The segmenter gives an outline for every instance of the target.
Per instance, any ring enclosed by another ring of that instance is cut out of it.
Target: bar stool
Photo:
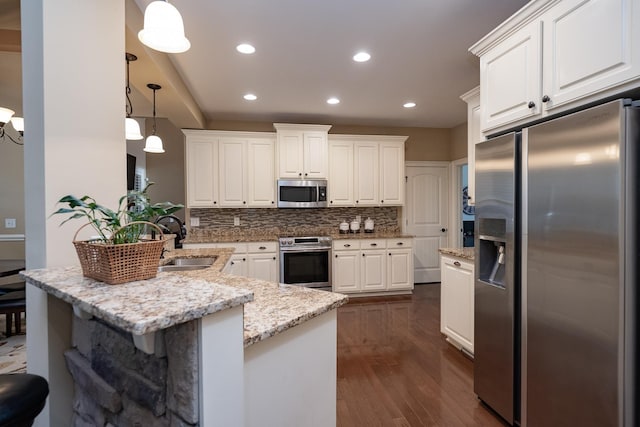
[[[44,407],[49,391],[48,383],[45,379],[37,375],[20,373],[21,374],[0,374],[0,427],[27,427],[32,426],[34,420]]]
[[[26,311],[26,307],[25,290],[18,290],[16,291],[11,291],[4,293],[0,292],[0,315],[6,315],[6,336],[8,337],[12,335],[13,331],[13,324],[15,324],[16,335],[21,333],[21,314]]]

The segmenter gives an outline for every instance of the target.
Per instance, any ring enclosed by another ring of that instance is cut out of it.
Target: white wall
[[[67,194],[83,195],[89,194],[105,205],[115,207],[120,196],[126,193],[126,156],[124,133],[125,102],[124,15],[124,1],[84,0],[31,0],[21,2],[25,131],[25,193],[26,257],[27,269],[78,264],[71,238],[81,223],[69,223],[63,227],[58,226],[60,219],[47,219],[56,208],[56,200]],[[62,352],[70,347],[70,326],[71,312],[68,305],[60,303],[32,286],[27,287],[27,316],[29,320],[29,332],[27,336],[27,369],[48,379],[51,390],[47,406],[36,422],[36,426],[57,426],[70,425],[72,390],[71,379],[65,367]]]

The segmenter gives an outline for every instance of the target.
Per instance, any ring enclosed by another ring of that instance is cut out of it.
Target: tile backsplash
[[[191,209],[189,216],[199,218],[199,227],[191,227],[192,232],[205,231],[211,231],[222,228],[227,229],[231,228],[238,229],[278,229],[284,231],[288,229],[298,229],[302,227],[333,229],[337,230],[341,221],[351,221],[359,214],[364,227],[364,221],[369,217],[374,220],[376,229],[399,229],[399,207],[348,207],[341,208],[335,207],[333,208],[302,209]],[[234,226],[234,217],[239,217],[240,226]]]

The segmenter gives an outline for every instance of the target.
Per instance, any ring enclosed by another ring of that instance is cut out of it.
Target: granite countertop
[[[226,274],[217,269],[211,268],[201,270],[178,272],[172,274],[219,283],[232,288],[248,290],[254,294],[254,300],[244,305],[244,343],[246,347],[268,338],[345,304],[348,300],[347,296],[342,294],[308,288],[301,286],[289,285]],[[169,254],[173,257],[185,257],[213,255],[222,249],[177,249]]]
[[[29,270],[21,273],[30,283],[52,295],[88,313],[136,335],[142,335],[163,329],[252,301],[254,297],[252,291],[236,287],[231,287],[201,279],[197,280],[172,273],[159,273],[155,278],[116,285],[110,285],[83,276],[80,266]]]
[[[221,272],[233,252],[232,248],[214,249],[177,249],[166,253],[160,264],[165,264],[175,257],[218,257],[210,268],[192,271],[174,272],[160,272],[155,278],[118,285],[109,285],[82,276],[80,267],[53,268],[27,271],[22,273],[31,283],[58,298],[131,333],[141,335],[163,329],[244,303],[244,343],[246,347],[277,334],[345,304],[349,300],[346,295],[303,287],[282,284],[226,274]]]
[[[470,260],[474,260],[475,255],[475,251],[473,247],[467,247],[463,248],[440,248],[439,251],[442,254],[454,256]]]
[[[335,240],[346,239],[398,238],[410,238],[414,236],[401,233],[397,227],[389,228],[382,227],[375,229],[375,233],[366,233],[362,231],[358,233],[349,233],[341,234],[337,228],[315,227],[291,227],[284,229],[273,228],[255,229],[243,229],[239,226],[238,229],[233,228],[223,231],[208,231],[204,230],[190,233],[183,242],[187,244],[198,243],[225,243],[267,241],[278,241],[278,237],[297,237],[320,236],[328,236]]]

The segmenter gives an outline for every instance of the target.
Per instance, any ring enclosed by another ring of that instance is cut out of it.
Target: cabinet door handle
[[[546,103],[550,101],[550,97],[548,95],[544,95],[542,98],[542,102],[545,103]]]
[[[246,201],[243,201],[243,204],[246,204]]]
[[[528,108],[531,109],[535,108],[536,105],[535,102],[531,101],[528,104]]]
[[[214,201],[213,204],[217,204],[217,201]]]
[[[370,246],[375,247],[378,245],[375,243],[371,243]]]
[[[398,247],[399,246],[402,246],[403,244],[403,242],[397,242]]]
[[[305,178],[307,176],[309,175],[306,173],[304,173]]]
[[[333,204],[333,200],[331,200],[330,203]]]
[[[232,265],[235,265],[235,262],[233,261],[232,260],[230,264]]]
[[[349,244],[344,244],[344,247],[348,248],[352,246]]]
[[[243,258],[242,260],[243,262],[246,261],[246,258]]]
[[[359,203],[358,199],[357,201],[356,199],[356,203]]]
[[[271,204],[274,204],[274,201],[271,201]]]
[[[441,228],[441,232],[443,232],[443,233],[447,231],[447,229],[445,228]]]
[[[274,255],[273,260],[276,260],[276,257]]]
[[[391,256],[393,254],[390,253],[387,255]]]
[[[367,256],[363,253],[362,256],[363,257]]]
[[[259,250],[266,250],[266,247],[262,246],[261,247],[260,245]]]
[[[302,173],[297,174],[301,177],[302,175]]]
[[[461,265],[461,263],[457,261],[455,261],[454,264],[455,266],[460,267]]]

